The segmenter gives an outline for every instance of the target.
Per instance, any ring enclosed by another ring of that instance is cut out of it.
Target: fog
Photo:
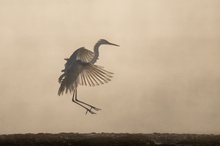
[[[160,132],[173,133],[193,133],[220,134],[220,71],[219,67],[220,57],[220,2],[216,0],[193,0],[189,1],[179,0],[113,0],[109,1],[105,0],[22,0],[18,1],[8,0],[0,0],[0,66],[1,70],[0,75],[1,80],[0,85],[0,134],[19,133],[32,133],[45,132],[49,133],[68,132],[115,132],[144,133]],[[78,48],[83,46],[92,51],[94,44],[100,39],[106,39],[121,46],[117,47],[104,45],[100,47],[100,56],[97,64],[105,67],[105,69],[114,73],[112,81],[107,84],[95,87],[82,86],[78,87],[78,98],[101,109],[96,115],[85,114],[85,110],[71,101],[72,95],[68,94],[61,96],[56,95],[59,87],[58,79],[65,62],[64,58],[68,57]]]

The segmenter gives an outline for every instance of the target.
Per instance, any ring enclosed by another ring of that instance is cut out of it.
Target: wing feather
[[[79,74],[80,78],[83,78],[83,80],[80,80],[79,84],[82,85],[97,86],[105,83],[109,83],[107,82],[111,81],[112,75],[113,73],[110,72],[105,70],[103,67],[88,63],[89,64],[83,65],[83,69],[81,73]]]
[[[94,53],[92,51],[88,50],[83,47],[79,48],[77,51],[77,55],[76,60],[79,60],[83,62],[87,62],[87,63],[91,61],[94,55]]]
[[[62,95],[61,94],[70,92],[70,93],[75,91],[78,85],[83,85],[88,86],[86,85],[93,86],[97,86],[108,82],[111,81],[112,75],[113,73],[110,72],[105,70],[103,67],[95,65],[90,63],[86,63],[79,60],[77,60],[71,67],[71,68],[62,74],[60,78],[60,87],[58,91],[58,95]]]
[[[65,64],[65,69],[62,70],[62,72],[67,72],[76,61],[79,60],[82,62],[87,63],[91,61],[94,55],[94,53],[92,51],[88,50],[83,47],[82,47],[78,49],[68,58],[63,59],[67,61]]]

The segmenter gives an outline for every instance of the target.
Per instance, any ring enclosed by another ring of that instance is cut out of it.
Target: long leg
[[[77,97],[77,90],[76,88],[73,94],[72,101],[77,104],[79,105],[85,109],[86,109],[86,115],[88,111],[89,112],[92,114],[96,114],[96,113],[92,111],[91,112],[92,106],[91,109],[89,109],[83,105],[79,103],[78,104]]]
[[[86,103],[81,101],[77,99],[77,88],[75,92],[76,93],[75,100],[78,102],[88,106],[92,108],[90,109],[93,109],[97,111],[102,110],[98,108]]]

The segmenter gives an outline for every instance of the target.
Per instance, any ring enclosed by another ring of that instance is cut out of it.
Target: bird
[[[109,82],[113,76],[112,75],[113,73],[106,70],[102,66],[96,65],[95,64],[97,61],[99,57],[99,47],[102,45],[110,45],[119,47],[119,45],[110,42],[104,39],[100,39],[94,46],[94,52],[91,51],[86,49],[85,47],[81,47],[76,50],[69,58],[64,58],[66,61],[64,69],[60,71],[63,72],[58,79],[60,86],[58,90],[58,96],[63,95],[63,93],[73,93],[72,100],[72,101],[80,106],[85,109],[86,109],[86,114],[88,112],[92,114],[97,114],[93,110],[97,111],[101,110],[101,109],[77,99],[77,89],[78,85],[93,86],[97,86]]]

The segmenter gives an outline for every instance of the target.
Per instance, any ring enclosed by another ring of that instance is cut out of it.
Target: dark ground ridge
[[[193,145],[200,146],[220,146],[220,135],[206,134],[176,134],[164,133],[142,134],[120,133],[63,133],[53,134],[47,133],[43,133],[33,134],[30,133],[26,134],[18,134],[0,135],[0,146],[22,146],[26,145],[31,146],[73,146],[126,146],[154,146],[158,145],[163,146],[195,146]]]

